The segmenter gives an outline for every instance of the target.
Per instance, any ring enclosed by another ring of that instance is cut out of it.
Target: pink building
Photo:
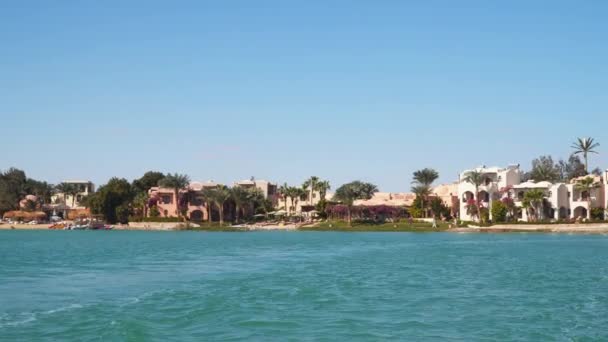
[[[188,201],[186,216],[192,221],[198,222],[208,220],[209,210],[203,198],[202,191],[206,188],[213,188],[220,185],[212,181],[208,182],[193,182],[189,184],[188,188],[180,190],[180,194],[178,198],[175,198],[174,190],[170,188],[154,187],[150,188],[148,192],[150,199],[156,202],[156,206],[160,213],[160,217],[177,217],[176,212],[178,205],[179,198],[188,195]],[[149,211],[147,215],[151,215]]]

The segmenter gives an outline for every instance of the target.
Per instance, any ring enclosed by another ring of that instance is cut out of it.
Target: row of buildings
[[[510,165],[506,167],[481,167],[461,172],[456,182],[437,186],[432,191],[433,196],[440,198],[447,207],[451,209],[452,214],[463,220],[474,220],[478,217],[469,214],[467,207],[473,202],[485,208],[491,208],[493,202],[510,198],[517,208],[522,208],[525,193],[534,189],[543,191],[545,195],[542,218],[559,220],[564,219],[590,218],[592,208],[608,208],[608,169],[601,176],[593,175],[594,182],[597,186],[589,191],[580,190],[576,185],[578,179],[574,179],[567,183],[536,182],[532,180],[522,181],[523,173],[518,165]],[[304,198],[295,200],[281,197],[276,183],[252,178],[235,182],[233,186],[258,189],[278,210],[284,210],[288,213],[310,212],[319,201],[321,197],[317,191],[310,193]],[[51,209],[68,217],[70,212],[77,212],[85,209],[80,202],[82,198],[95,190],[93,183],[86,181],[65,181],[81,190],[75,194],[66,194],[58,193],[53,195]],[[206,182],[193,182],[183,191],[192,194],[187,209],[187,216],[194,221],[207,220],[210,212],[203,199],[203,189],[217,187],[218,183],[211,181]],[[369,206],[380,205],[411,207],[415,199],[415,195],[411,193],[378,192],[369,200],[356,200],[355,205]],[[174,216],[178,205],[173,189],[153,187],[148,192],[150,198],[156,199],[156,205],[161,216],[166,217]],[[529,221],[541,213],[534,213],[534,207],[526,210],[516,210],[517,220]],[[474,171],[482,174],[485,182],[476,189],[475,185],[467,181],[467,175]],[[327,194],[327,198],[331,200],[332,194]]]
[[[591,209],[596,208],[608,209],[608,170],[604,171],[604,175],[591,175],[573,179],[566,183],[553,183],[545,181],[535,182],[534,180],[522,181],[523,174],[518,165],[510,165],[504,168],[496,167],[483,167],[464,171],[459,175],[458,186],[458,196],[460,216],[461,220],[472,220],[476,218],[467,213],[467,207],[472,201],[486,208],[491,208],[493,201],[502,201],[509,198],[519,210],[517,210],[517,219],[523,221],[530,221],[533,216],[556,220],[573,219],[591,219]],[[534,213],[535,208],[530,208],[523,210],[525,194],[532,190],[541,190],[544,194],[543,213]],[[476,189],[474,184],[467,181],[467,176],[473,171],[481,173],[484,179],[483,184]],[[580,180],[587,177],[592,177],[594,186],[591,190],[582,190],[576,185]]]

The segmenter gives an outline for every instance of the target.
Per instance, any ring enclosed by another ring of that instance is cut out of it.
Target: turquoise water
[[[608,238],[603,236],[520,234],[458,234],[270,232],[245,233],[53,231],[0,231],[0,340],[163,341],[256,340],[263,341],[306,340],[517,340],[608,340]]]

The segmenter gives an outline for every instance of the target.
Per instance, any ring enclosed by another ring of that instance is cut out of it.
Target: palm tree
[[[202,191],[202,197],[205,202],[205,205],[207,213],[207,221],[211,223],[211,206],[214,200],[213,201],[213,196],[215,187],[204,187]]]
[[[72,206],[70,207],[74,208],[75,206],[75,201],[77,196],[80,192],[80,191],[77,185],[71,185],[69,188],[67,193],[72,197]]]
[[[331,187],[329,181],[321,181],[317,183],[317,190],[319,191],[320,199],[321,200],[325,200],[327,192],[327,191],[331,189]]]
[[[168,173],[165,177],[159,181],[159,186],[167,188],[173,189],[174,193],[175,212],[177,217],[181,217],[181,214],[179,206],[179,191],[187,187],[190,183],[190,179],[187,175],[175,173],[175,174]]]
[[[419,184],[412,187],[411,190],[416,196],[418,198],[420,198],[420,209],[423,215],[426,216],[426,214],[425,210],[426,204],[425,202],[428,197],[431,193],[431,189],[429,185]]]
[[[543,190],[539,189],[533,189],[528,191],[524,194],[524,198],[523,203],[527,204],[534,209],[534,214],[535,220],[542,219],[543,209],[543,202],[545,198],[545,194]]]
[[[593,150],[601,145],[593,140],[595,139],[588,137],[586,138],[577,138],[577,141],[570,146],[575,150],[574,154],[583,154],[585,165],[585,170],[588,175],[588,154],[593,153],[597,154],[598,152]]]
[[[290,188],[287,183],[285,183],[279,187],[278,191],[284,202],[285,208],[285,209],[287,212],[288,215],[289,213],[289,208],[287,204],[287,197],[289,197],[290,192]]]
[[[224,185],[221,185],[216,188],[210,189],[209,192],[211,199],[216,205],[219,211],[219,220],[221,226],[224,222],[224,205],[231,197],[232,193],[228,187]]]
[[[413,179],[411,183],[415,185],[412,187],[412,191],[416,194],[417,197],[420,196],[421,210],[425,218],[426,216],[426,204],[431,193],[431,184],[440,176],[436,170],[429,168],[423,168],[425,169],[418,170],[413,173]]]
[[[465,174],[464,181],[473,184],[475,188],[475,198],[477,203],[478,209],[478,216],[480,223],[482,220],[482,214],[481,216],[482,209],[482,205],[481,201],[479,197],[479,188],[484,182],[484,177],[483,173],[475,170],[474,171],[470,171]]]
[[[293,197],[291,198],[292,200],[292,205],[294,208],[295,212],[299,201],[303,199],[308,195],[308,191],[306,189],[297,187],[293,187],[292,189],[292,193]],[[295,200],[295,205],[294,202],[294,198]]]
[[[309,191],[309,204],[312,205],[312,201],[314,192],[318,190],[318,185],[320,181],[319,177],[314,176],[312,176],[304,182],[302,186],[302,188],[310,190]]]
[[[585,178],[578,180],[576,184],[575,183],[575,188],[580,191],[581,191],[581,193],[587,192],[587,195],[585,199],[587,202],[588,217],[590,215],[591,207],[591,191],[596,188],[600,186],[597,182],[596,184],[594,177],[585,177]]]
[[[347,215],[348,225],[352,227],[352,216],[351,214],[353,205],[355,200],[363,199],[366,200],[371,199],[374,194],[379,190],[376,185],[370,183],[366,183],[359,181],[353,181],[353,182],[345,184],[339,187],[336,191],[334,198],[339,201],[346,205],[347,209]]]
[[[148,194],[145,192],[140,192],[134,197],[133,201],[134,207],[139,208],[141,211],[141,217],[143,221],[146,216],[147,216],[147,210],[146,212],[147,207],[147,203],[149,198]]]
[[[235,212],[236,210],[235,218],[235,222],[239,223],[239,215],[241,210],[251,202],[252,196],[252,192],[242,187],[238,186],[234,186],[234,187],[230,189],[231,197],[235,204]]]
[[[413,173],[413,179],[412,183],[416,183],[424,185],[431,186],[432,184],[439,176],[438,172],[436,170],[429,168],[423,168],[425,169],[418,170]]]

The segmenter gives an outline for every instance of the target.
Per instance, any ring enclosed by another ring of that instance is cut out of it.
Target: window
[[[172,202],[172,196],[170,195],[162,195],[161,198],[161,202],[164,204],[171,204]]]
[[[164,210],[163,213],[165,217],[168,217],[168,210]]]
[[[571,197],[571,193],[569,190],[567,193],[567,197],[570,198]]]

